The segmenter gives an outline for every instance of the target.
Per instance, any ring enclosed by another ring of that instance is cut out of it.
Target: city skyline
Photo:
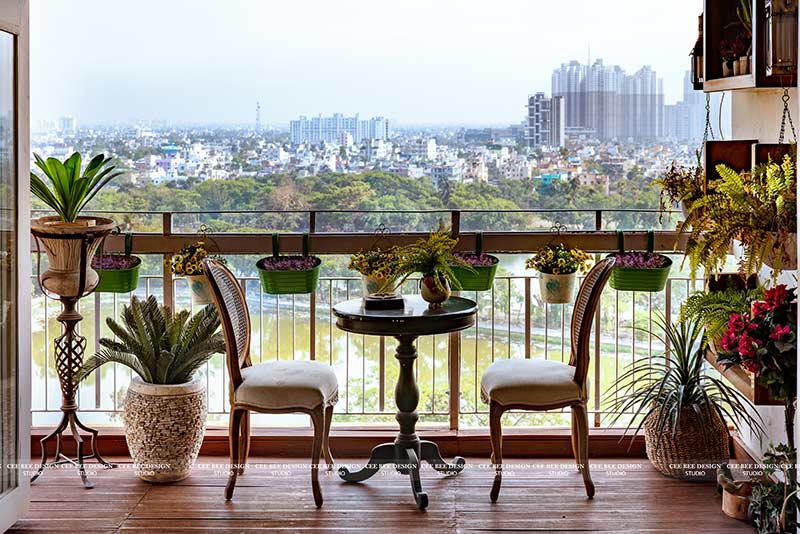
[[[621,0],[605,4],[579,0],[566,15],[560,7],[542,3],[503,0],[488,7],[478,2],[411,2],[395,7],[359,1],[334,5],[309,1],[285,4],[232,1],[223,10],[211,2],[142,2],[135,7],[84,0],[66,3],[32,1],[32,111],[35,121],[73,114],[81,123],[116,123],[142,119],[162,119],[180,123],[246,124],[255,122],[255,104],[260,101],[262,125],[281,125],[298,116],[336,113],[386,116],[400,127],[407,125],[507,124],[521,122],[526,112],[520,104],[528,94],[548,90],[550,73],[561,63],[575,59],[586,62],[590,44],[592,61],[598,56],[631,72],[649,64],[665,81],[666,103],[679,101],[686,53],[696,38],[695,19],[701,8],[698,0],[680,0],[679,6],[642,10],[639,2]],[[47,44],[65,25],[83,28],[57,48]],[[629,47],[631,38],[642,46]],[[113,39],[105,38],[112,26]],[[99,37],[105,45],[93,46]]]

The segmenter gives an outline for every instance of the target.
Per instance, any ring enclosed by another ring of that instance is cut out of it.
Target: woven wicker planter
[[[667,476],[689,480],[710,480],[715,478],[717,466],[730,460],[728,431],[722,419],[715,410],[708,408],[702,410],[703,417],[699,417],[691,408],[683,408],[676,433],[672,434],[671,429],[668,424],[660,436],[656,425],[657,418],[655,413],[648,416],[644,423],[644,429],[647,457],[658,471]]]
[[[101,217],[79,217],[75,223],[65,223],[57,216],[46,216],[31,221],[31,233],[43,246],[48,258],[48,269],[40,275],[41,284],[46,289],[60,296],[77,297],[80,289],[81,250],[83,238],[87,239],[85,263],[85,283],[83,289],[84,293],[90,292],[97,286],[99,279],[97,272],[91,267],[91,260],[104,237],[112,231],[115,226],[114,220]]]
[[[199,452],[205,432],[207,409],[204,383],[198,379],[188,383],[175,385],[160,385],[146,383],[136,376],[130,383],[125,401],[124,419],[126,432],[126,441],[133,461],[137,476],[148,482],[173,482],[187,478]]]

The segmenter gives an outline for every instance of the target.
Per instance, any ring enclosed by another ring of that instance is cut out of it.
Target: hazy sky
[[[591,56],[632,71],[649,64],[663,77],[667,103],[681,98],[683,72],[689,67],[688,53],[695,41],[702,0],[402,0],[275,0],[31,0],[31,104],[34,121],[71,113],[81,122],[112,122],[139,119],[167,119],[179,122],[253,123],[256,100],[262,105],[262,123],[285,126],[290,117],[336,113],[389,116],[397,124],[506,124],[522,120],[527,93],[549,91],[552,70],[572,58],[585,62],[591,44]]]

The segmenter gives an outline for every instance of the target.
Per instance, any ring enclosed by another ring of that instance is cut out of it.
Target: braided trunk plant
[[[149,384],[183,384],[191,381],[194,373],[214,354],[224,352],[223,334],[219,332],[220,320],[215,307],[208,305],[192,316],[187,309],[174,314],[168,307],[160,305],[152,294],[143,301],[134,296],[129,306],[124,306],[120,323],[109,317],[106,323],[117,339],[103,338],[98,341],[103,348],[86,361],[75,377],[76,382],[83,380],[98,368],[107,363],[114,362],[127,366]]]

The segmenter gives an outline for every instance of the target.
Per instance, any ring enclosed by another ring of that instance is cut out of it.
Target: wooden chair
[[[226,358],[230,381],[230,414],[229,437],[231,472],[225,491],[226,501],[232,498],[237,476],[243,474],[249,452],[250,438],[250,411],[262,413],[307,413],[313,422],[314,434],[312,453],[312,488],[316,506],[320,507],[323,501],[318,478],[318,470],[321,451],[324,455],[330,471],[333,465],[328,439],[334,406],[338,398],[337,376],[329,365],[315,361],[273,361],[252,365],[249,354],[251,330],[249,314],[244,292],[231,271],[218,261],[207,259],[203,261],[203,270],[212,288],[213,299],[219,312],[226,343]]]
[[[492,462],[495,466],[496,472],[490,496],[492,502],[496,501],[500,491],[502,467],[502,436],[501,417],[504,412],[510,410],[549,410],[570,407],[572,412],[572,446],[578,467],[582,473],[587,495],[591,500],[595,492],[588,465],[588,421],[587,408],[588,390],[586,380],[589,363],[590,334],[593,320],[600,302],[600,296],[609,277],[614,263],[614,258],[607,258],[597,263],[586,276],[579,290],[570,328],[572,349],[569,364],[551,360],[533,359],[508,359],[495,361],[486,369],[481,381],[481,397],[490,407],[490,428],[492,451]]]

